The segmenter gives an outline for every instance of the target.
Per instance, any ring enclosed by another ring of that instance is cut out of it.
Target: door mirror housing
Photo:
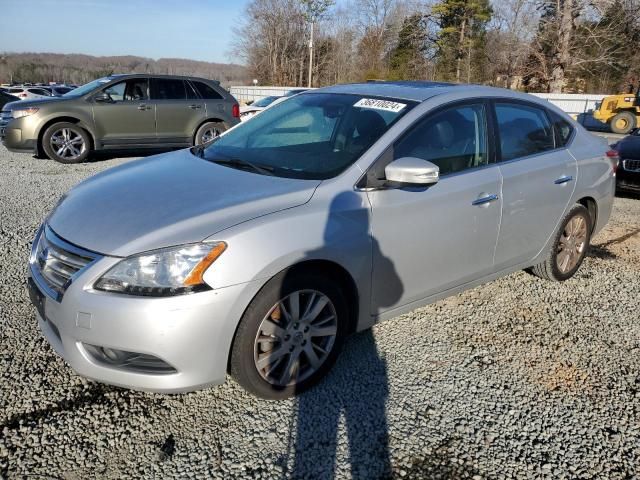
[[[431,162],[421,159],[413,157],[403,157],[389,163],[385,168],[385,177],[388,182],[406,185],[430,185],[439,182],[439,167]]]
[[[113,101],[108,93],[107,93],[103,91],[94,96],[94,101],[98,103],[112,103]]]

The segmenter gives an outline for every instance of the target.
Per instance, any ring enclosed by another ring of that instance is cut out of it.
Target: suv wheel
[[[52,125],[45,130],[42,140],[42,147],[49,158],[56,161],[67,164],[78,163],[82,162],[87,159],[90,152],[90,138],[86,131],[79,127],[75,124],[66,122],[60,122]]]
[[[542,278],[554,281],[563,281],[572,277],[581,265],[589,246],[592,223],[588,210],[582,205],[576,204],[564,217],[556,234],[550,253],[545,261],[532,267],[530,272]]]
[[[250,303],[239,325],[231,352],[230,372],[234,379],[250,392],[265,399],[282,399],[304,391],[319,381],[333,365],[344,340],[347,320],[347,306],[343,295],[335,282],[318,274],[288,271],[278,275],[268,282]]]
[[[206,122],[198,129],[195,135],[194,140],[194,145],[200,145],[208,143],[228,129],[222,122]]]

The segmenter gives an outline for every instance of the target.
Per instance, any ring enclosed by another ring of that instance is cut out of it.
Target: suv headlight
[[[153,251],[123,259],[100,278],[93,286],[98,290],[143,296],[173,296],[211,289],[204,283],[203,275],[207,269],[226,249],[226,244],[223,242],[194,244]]]
[[[38,112],[39,108],[35,107],[31,107],[27,108],[21,109],[16,109],[12,110],[12,115],[14,119],[17,119],[23,117],[32,115]]]

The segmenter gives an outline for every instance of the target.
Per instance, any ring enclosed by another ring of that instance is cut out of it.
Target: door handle
[[[150,110],[151,107],[148,106],[144,104],[142,104],[137,107],[137,109],[142,111],[146,110]]]
[[[189,108],[192,109],[200,109],[201,107],[201,105],[191,104],[193,105],[189,105]]]
[[[566,175],[559,178],[554,181],[554,184],[558,185],[567,183],[573,180],[573,177],[571,176]]]
[[[488,195],[480,197],[473,201],[472,204],[474,206],[486,204],[496,200],[499,198],[497,194],[490,194],[492,195]]]

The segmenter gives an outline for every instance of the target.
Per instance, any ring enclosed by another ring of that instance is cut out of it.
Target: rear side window
[[[38,89],[32,88],[27,91],[33,94],[45,96],[51,96],[50,92],[47,92],[49,91],[42,89]]]
[[[569,122],[553,111],[549,111],[550,118],[553,124],[554,131],[556,138],[556,146],[561,147],[566,146],[570,139],[573,132],[573,128]]]
[[[179,79],[152,79],[152,99],[159,100],[182,100],[186,99],[186,89],[183,80]]]
[[[187,99],[199,99],[198,95],[193,87],[190,82],[185,82],[185,84]]]
[[[496,103],[495,108],[500,138],[500,143],[503,161],[515,159],[555,149],[553,129],[544,110],[536,107],[522,104]]]
[[[198,91],[200,95],[204,99],[222,99],[222,96],[212,87],[202,82],[196,81],[192,82]]]

